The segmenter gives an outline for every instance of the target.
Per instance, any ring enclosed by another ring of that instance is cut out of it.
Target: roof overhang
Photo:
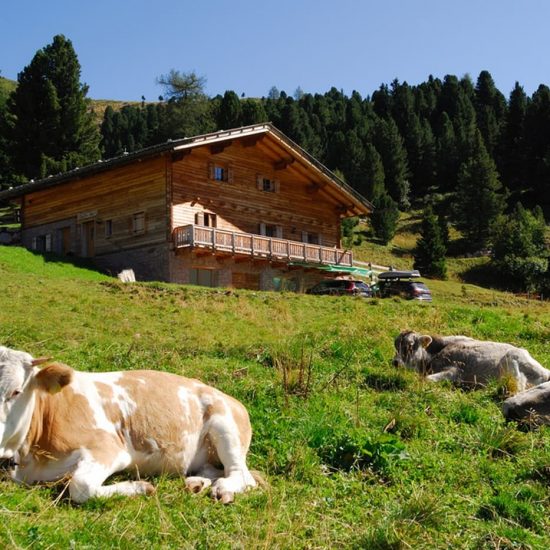
[[[314,173],[319,180],[325,193],[331,195],[333,200],[339,204],[339,212],[342,217],[351,216],[363,216],[369,214],[375,207],[366,199],[293,141],[269,123],[263,123],[230,130],[226,130],[167,142],[117,157],[66,172],[28,183],[0,192],[0,201],[11,200],[35,192],[107,171],[139,161],[161,155],[180,152],[203,146],[210,146],[229,141],[257,137],[262,138],[266,136],[275,142],[295,160]]]

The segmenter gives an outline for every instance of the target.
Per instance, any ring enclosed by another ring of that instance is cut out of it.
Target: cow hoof
[[[186,490],[192,493],[197,494],[202,492],[206,489],[211,486],[211,482],[208,478],[192,477],[191,478],[187,478],[185,482],[185,486]]]
[[[151,483],[147,482],[143,482],[142,481],[143,485],[144,494],[150,496],[155,494],[156,493],[156,489]]]
[[[225,492],[221,494],[221,495],[217,497],[220,502],[225,505],[230,504],[234,502],[234,493],[230,492]]]

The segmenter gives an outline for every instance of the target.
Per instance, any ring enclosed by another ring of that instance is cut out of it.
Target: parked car
[[[341,280],[326,280],[319,283],[309,289],[306,293],[318,295],[343,295],[365,297],[372,297],[372,290],[368,284],[359,280]]]
[[[379,274],[377,288],[378,292],[381,297],[398,296],[407,299],[425,301],[432,301],[432,293],[424,282],[416,279],[420,277],[420,273],[416,270],[412,271],[392,271],[384,272]]]

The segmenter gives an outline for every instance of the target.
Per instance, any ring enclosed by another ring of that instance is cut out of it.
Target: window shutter
[[[263,176],[258,174],[257,177],[257,189],[259,190],[263,190]]]
[[[214,179],[215,176],[214,171],[214,163],[210,162],[208,164],[208,175],[209,179]]]
[[[229,165],[227,168],[227,182],[229,183],[233,183],[234,179],[234,171],[232,165]]]
[[[282,239],[283,237],[283,227],[279,225],[277,225],[276,228],[276,237]]]
[[[280,191],[280,180],[274,180],[274,191],[275,193],[279,193]]]
[[[323,242],[322,244],[322,236],[319,232],[318,237],[318,245],[322,246]]]
[[[307,243],[308,241],[308,235],[307,231],[302,231],[302,242]]]
[[[266,224],[264,223],[260,223],[259,226],[259,231],[260,235],[266,236]]]

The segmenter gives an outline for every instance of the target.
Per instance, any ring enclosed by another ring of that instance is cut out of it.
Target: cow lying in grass
[[[255,486],[256,482],[246,464],[246,456],[251,439],[251,428],[247,411],[241,403],[217,390],[198,381],[163,372],[141,371],[94,373],[78,372],[65,365],[53,362],[39,369],[37,364],[48,363],[46,359],[35,359],[27,353],[0,346],[0,458],[12,459],[15,465],[12,475],[15,480],[24,483],[44,482],[70,478],[68,486],[72,500],[79,503],[96,496],[151,494],[155,489],[147,480],[125,481],[103,486],[104,481],[115,472],[130,470],[138,476],[165,473],[186,476],[186,488],[194,493],[210,488],[214,498],[224,503],[232,502],[235,494]]]
[[[515,381],[515,390],[521,392],[530,386],[534,386],[550,380],[550,372],[531,357],[527,350],[508,344],[477,340],[463,336],[447,336],[423,335],[410,331],[404,331],[395,340],[396,355],[393,360],[394,366],[405,366],[418,371],[431,381],[449,380],[458,385],[473,386],[486,384],[488,380],[509,377]]]
[[[526,421],[530,424],[536,425],[543,424],[550,424],[550,382],[545,382],[505,400],[502,409],[504,416],[509,420],[513,420]]]

